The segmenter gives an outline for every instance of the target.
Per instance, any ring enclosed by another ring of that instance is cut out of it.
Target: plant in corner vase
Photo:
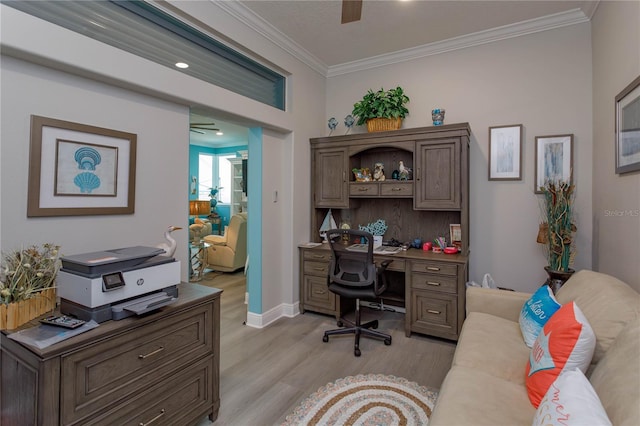
[[[571,267],[575,256],[575,250],[574,237],[577,230],[574,217],[575,185],[562,181],[547,181],[542,188],[543,200],[541,208],[544,221],[540,226],[537,242],[544,244],[548,265],[545,269],[549,275],[548,284],[561,285],[575,272]],[[561,283],[553,280],[561,280]]]
[[[409,112],[405,105],[411,100],[406,96],[402,88],[398,86],[394,89],[387,90],[381,89],[375,92],[369,89],[362,99],[354,104],[353,108],[352,115],[357,117],[356,125],[360,125],[367,124],[368,131],[373,131],[399,129],[402,121]],[[377,128],[371,125],[377,119],[385,119],[390,120],[393,124],[394,128]]]

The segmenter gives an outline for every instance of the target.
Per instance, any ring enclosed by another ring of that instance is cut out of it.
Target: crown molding
[[[579,9],[574,9],[569,11],[482,31],[467,35],[398,51],[361,60],[328,67],[327,77],[351,73],[439,54],[526,35],[581,23],[588,22],[589,18]]]
[[[582,23],[589,22],[599,2],[594,2],[587,15],[580,9],[573,9],[568,11],[503,26],[441,41],[347,63],[332,66],[328,66],[318,58],[241,3],[233,1],[217,1],[216,4],[223,10],[296,58],[318,73],[328,78],[344,74],[362,71],[387,65],[409,61],[420,58],[444,53],[531,34]]]
[[[239,2],[235,1],[217,1],[216,5],[233,17],[246,25],[274,44],[281,48],[308,66],[313,70],[321,75],[326,77],[328,74],[328,66],[318,58],[309,52],[296,42],[277,29],[250,9]]]

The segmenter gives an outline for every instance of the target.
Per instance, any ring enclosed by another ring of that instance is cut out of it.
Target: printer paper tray
[[[112,319],[117,320],[134,315],[140,315],[170,304],[177,300],[177,298],[170,295],[165,292],[161,292],[141,297],[130,301],[115,305],[111,307],[112,313]]]

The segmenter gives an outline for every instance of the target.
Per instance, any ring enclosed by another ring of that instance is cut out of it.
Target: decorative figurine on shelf
[[[379,162],[375,163],[373,175],[373,180],[376,181],[385,181],[384,168],[384,167],[383,163]]]
[[[329,136],[334,131],[338,124],[338,121],[334,118],[336,117],[331,117],[328,121],[328,126],[330,130]]]
[[[359,169],[357,168],[353,168],[352,171],[354,174],[355,180],[358,182],[370,182],[372,179],[371,173],[369,168],[363,168]]]
[[[399,180],[399,172],[398,170],[394,170],[392,173],[392,179],[395,180]]]
[[[411,169],[405,166],[403,162],[404,161],[399,161],[398,173],[399,177],[398,175],[399,180],[409,180],[410,177]]]
[[[353,126],[355,122],[355,121],[354,117],[350,114],[345,117],[344,121],[345,127],[346,125],[347,131],[344,133],[346,134],[350,131]]]
[[[435,126],[442,125],[444,120],[445,113],[445,109],[441,109],[437,108],[432,110],[432,115],[433,125]]]

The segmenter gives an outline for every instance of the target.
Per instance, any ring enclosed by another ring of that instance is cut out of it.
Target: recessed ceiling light
[[[190,66],[186,63],[182,62],[178,62],[174,65],[179,68],[184,69],[188,68]]]
[[[221,131],[217,131],[219,132],[216,132],[216,135],[221,136],[225,134]]]

